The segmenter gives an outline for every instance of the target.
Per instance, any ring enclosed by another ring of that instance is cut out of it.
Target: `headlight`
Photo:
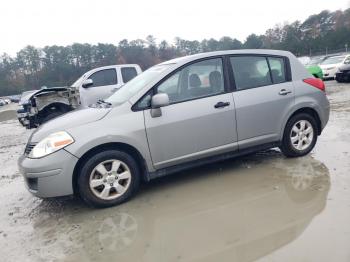
[[[29,155],[30,158],[40,158],[47,155],[57,151],[73,143],[74,139],[65,131],[61,131],[51,134],[39,142],[32,150]]]

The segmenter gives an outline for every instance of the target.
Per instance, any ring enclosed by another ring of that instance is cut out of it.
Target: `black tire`
[[[287,123],[284,132],[282,142],[280,148],[283,154],[287,157],[300,157],[308,154],[314,147],[316,143],[318,134],[318,129],[316,121],[312,115],[305,113],[300,113],[290,118]],[[313,137],[311,142],[309,146],[303,150],[299,150],[297,149],[292,145],[291,136],[292,129],[295,124],[301,120],[305,120],[309,122],[311,125],[313,129]]]
[[[78,176],[77,183],[78,188],[80,197],[90,206],[100,208],[104,208],[113,206],[118,205],[130,199],[137,191],[139,187],[140,181],[140,174],[138,166],[134,158],[128,154],[124,152],[116,150],[108,150],[96,154],[91,157],[84,163]],[[131,176],[130,180],[130,184],[125,192],[117,198],[110,200],[101,199],[95,195],[90,187],[90,175],[99,164],[112,159],[118,160],[125,163],[129,169]]]
[[[346,82],[342,79],[344,78],[336,77],[335,77],[335,80],[339,83],[343,83]]]

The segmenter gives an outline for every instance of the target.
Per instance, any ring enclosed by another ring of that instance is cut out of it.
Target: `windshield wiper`
[[[108,108],[112,106],[112,104],[111,103],[106,101],[102,99],[100,99],[95,103],[97,104],[93,104],[89,106],[92,107],[99,107]]]
[[[111,103],[106,101],[102,99],[100,99],[96,102],[99,104],[105,104],[111,106],[113,105]]]

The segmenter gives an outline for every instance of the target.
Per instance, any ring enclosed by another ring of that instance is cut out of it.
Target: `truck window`
[[[126,83],[136,76],[137,76],[137,72],[135,68],[133,67],[122,67],[121,69],[122,79],[123,77],[123,82]]]
[[[116,70],[114,69],[106,69],[104,70],[98,71],[92,74],[92,75],[88,78],[93,80],[93,84],[92,87],[102,86],[113,85],[117,84],[117,77]]]

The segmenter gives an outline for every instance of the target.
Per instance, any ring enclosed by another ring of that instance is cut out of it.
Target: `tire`
[[[140,174],[138,166],[134,158],[125,152],[114,150],[107,150],[96,154],[89,158],[83,165],[77,179],[78,190],[81,198],[90,206],[100,208],[104,208],[118,205],[130,199],[138,190],[140,182]]]
[[[346,82],[342,79],[344,78],[337,77],[334,79],[339,83],[343,83]]]
[[[283,154],[287,157],[298,157],[306,155],[313,149],[315,145],[317,140],[318,130],[316,121],[312,115],[304,113],[300,113],[290,118],[287,123],[284,132],[282,142],[280,148]],[[302,123],[304,123],[304,130],[302,130]],[[311,131],[307,128],[311,128]],[[298,132],[294,132],[298,130]]]

